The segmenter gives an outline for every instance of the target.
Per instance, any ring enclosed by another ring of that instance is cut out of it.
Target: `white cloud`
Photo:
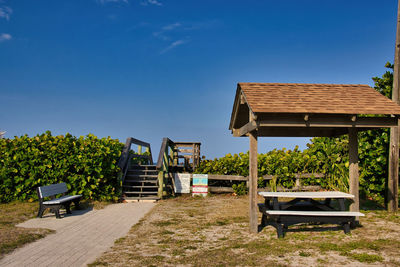
[[[1,7],[0,8],[0,18],[3,18],[7,20],[10,20],[10,17],[12,13],[13,12],[11,8],[7,6],[3,6]]]
[[[182,26],[182,24],[178,22],[170,24],[162,27],[160,31],[154,32],[153,31],[153,36],[165,41],[172,39],[167,35],[167,32],[175,30],[177,28]]]
[[[163,27],[162,26],[162,30],[167,31],[172,30],[176,28],[181,26],[181,23],[177,22],[176,23],[170,24]]]
[[[142,0],[141,3],[141,5],[147,6],[148,5],[153,5],[162,6],[162,3],[160,1],[156,0]]]
[[[2,33],[1,35],[0,33],[0,42],[3,42],[8,41],[12,39],[12,36],[11,35],[6,33]]]
[[[176,47],[184,44],[188,42],[187,40],[178,40],[171,43],[171,44],[160,52],[160,54],[163,54]]]

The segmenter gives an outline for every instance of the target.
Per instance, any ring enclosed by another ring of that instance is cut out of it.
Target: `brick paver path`
[[[17,226],[32,228],[46,228],[56,230],[55,234],[50,234],[44,238],[16,250],[12,253],[8,255],[0,261],[0,266],[83,266],[92,262],[104,252],[113,245],[115,240],[126,235],[132,226],[138,222],[156,203],[126,203],[109,205],[105,208],[100,210],[84,211],[73,211],[72,216],[67,216],[61,219],[55,219],[54,215],[50,214],[45,218],[40,218],[30,220]]]

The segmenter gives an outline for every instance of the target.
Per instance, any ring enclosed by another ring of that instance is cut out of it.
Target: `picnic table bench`
[[[82,195],[66,195],[67,190],[68,191],[66,183],[58,183],[60,184],[55,184],[43,186],[37,188],[37,192],[39,200],[39,205],[38,218],[42,218],[44,212],[48,207],[51,212],[55,212],[56,218],[61,218],[59,212],[60,208],[65,207],[67,214],[71,214],[70,205],[73,202],[76,208],[78,209],[80,208],[79,204],[80,198],[81,200]],[[60,194],[63,196],[57,198],[55,197]],[[45,200],[45,198],[50,198],[50,200]]]
[[[343,226],[344,231],[346,234],[350,232],[350,223],[354,223],[357,218],[365,215],[359,212],[354,212],[346,211],[345,204],[345,199],[354,199],[353,195],[341,192],[259,192],[259,194],[265,198],[265,203],[258,205],[262,214],[261,226],[265,226],[269,223],[276,227],[278,237],[283,237],[288,226],[300,223],[310,223],[308,222],[338,224]],[[338,201],[339,205],[339,210],[332,207],[331,202],[333,199]],[[285,198],[291,198],[292,200],[285,202],[279,202],[278,197]],[[323,202],[315,199],[325,199]]]

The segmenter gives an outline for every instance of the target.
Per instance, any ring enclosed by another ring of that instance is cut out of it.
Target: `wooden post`
[[[399,171],[398,173],[399,163],[399,131],[398,127],[391,127],[390,132],[389,159],[389,172],[388,181],[387,188],[388,186],[387,199],[387,208],[389,212],[396,212],[398,209],[398,179]],[[398,1],[397,29],[396,33],[395,56],[394,62],[393,81],[392,100],[399,104],[400,104],[400,86],[400,44],[400,1]]]
[[[389,164],[388,183],[387,188],[388,186],[387,197],[387,210],[390,212],[398,212],[398,187],[399,165],[399,127],[391,127],[390,132]]]
[[[249,134],[249,143],[250,147],[249,158],[249,198],[250,206],[249,204],[250,227],[250,233],[258,233],[258,225],[257,202],[257,183],[258,177],[257,154],[258,156],[257,147],[257,133],[258,132],[254,131]]]
[[[142,146],[140,145],[138,145],[138,154],[142,154]]]
[[[159,185],[158,190],[158,196],[161,200],[163,198],[163,194],[164,182],[164,174],[165,174],[164,170],[160,171],[159,170],[158,177],[158,181]]]
[[[350,211],[359,211],[359,177],[358,154],[358,146],[357,129],[355,128],[349,128],[349,188],[350,194],[354,195],[355,196],[354,201],[350,206]]]

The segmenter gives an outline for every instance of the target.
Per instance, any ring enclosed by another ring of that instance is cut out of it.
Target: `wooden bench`
[[[73,201],[76,208],[79,209],[79,202],[82,196],[83,195],[66,195],[67,190],[68,191],[67,187],[65,183],[60,183],[58,184],[54,184],[46,186],[42,186],[37,188],[37,192],[39,200],[39,205],[38,218],[42,218],[44,211],[48,208],[56,214],[56,218],[61,218],[59,212],[60,208],[65,207],[67,214],[71,214],[70,205]],[[63,195],[61,197],[57,198],[54,196],[61,194]],[[45,198],[50,198],[50,200],[45,200]]]
[[[264,214],[268,217],[268,221],[272,221],[273,225],[276,227],[277,231],[278,238],[284,236],[284,231],[291,225],[301,223],[327,223],[343,225],[344,233],[350,233],[350,223],[354,223],[356,217],[364,216],[365,215],[359,212],[341,211],[304,211],[282,210],[264,210]],[[262,221],[263,227],[266,222]]]

